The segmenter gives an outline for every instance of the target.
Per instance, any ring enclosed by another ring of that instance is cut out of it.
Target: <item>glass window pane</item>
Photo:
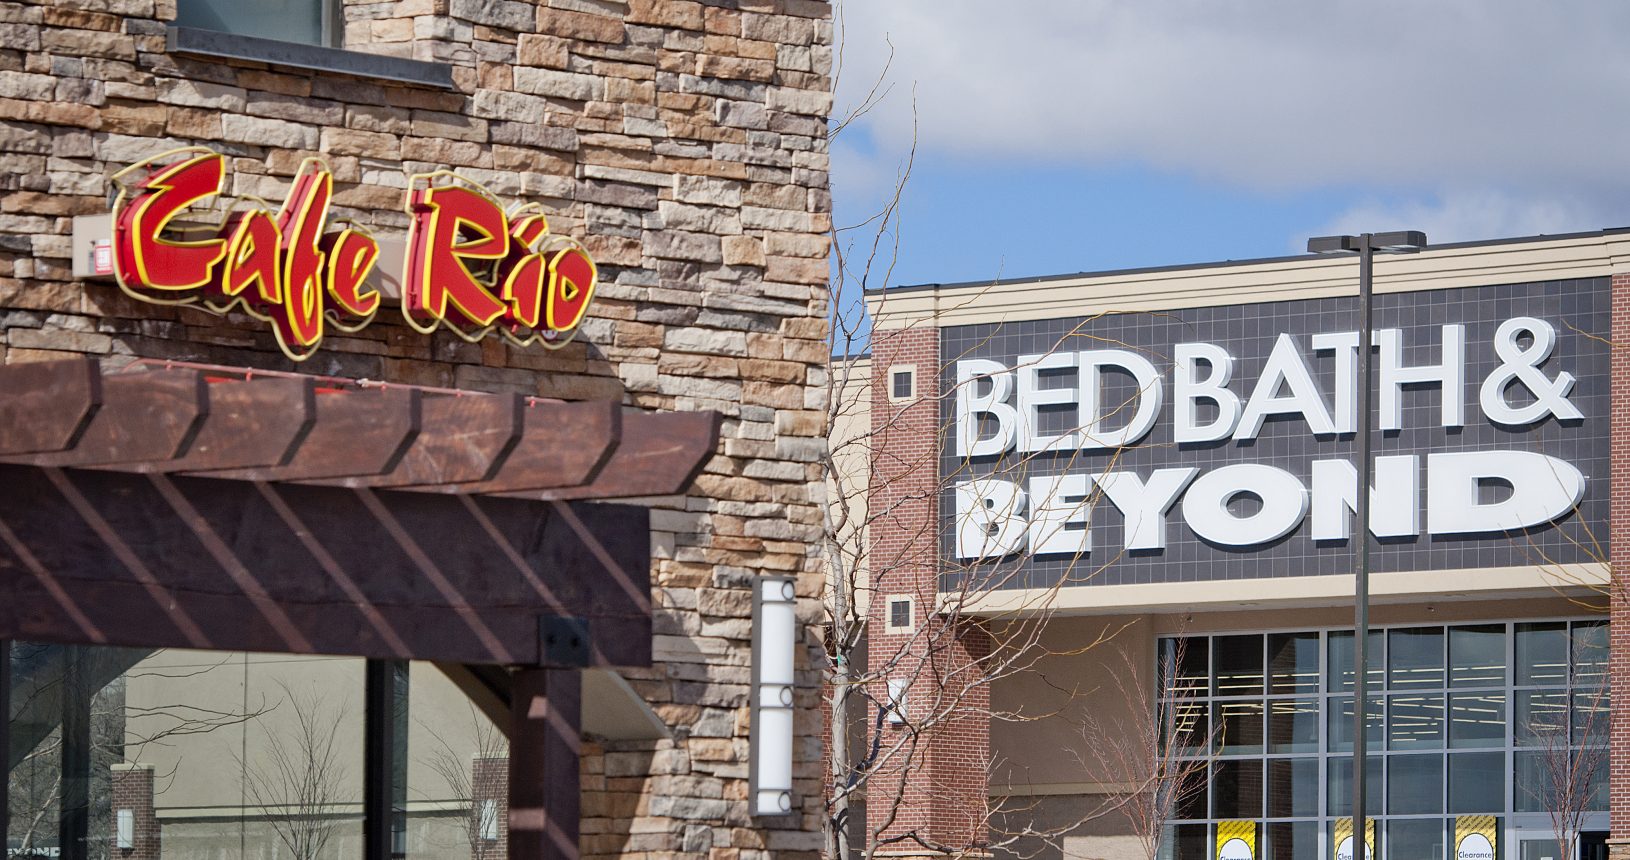
[[[1389,756],[1387,762],[1387,814],[1398,815],[1441,813],[1443,804],[1443,754],[1438,754]]]
[[[1565,746],[1567,742],[1566,734],[1568,729],[1568,695],[1562,690],[1520,690],[1515,693],[1516,704],[1513,731],[1514,742],[1518,746]]]
[[[1262,855],[1268,860],[1319,860],[1320,852],[1318,841],[1318,821],[1298,821],[1296,822],[1275,822],[1266,825],[1267,851]]]
[[[1335,631],[1327,634],[1329,671],[1326,683],[1328,691],[1349,691],[1353,689],[1354,669],[1353,633],[1349,631]],[[1384,677],[1384,634],[1380,631],[1370,631],[1366,658],[1368,662],[1367,685],[1370,690],[1379,690]]]
[[[1496,748],[1504,746],[1506,723],[1506,697],[1504,693],[1458,693],[1449,696],[1449,747],[1454,748]]]
[[[1504,752],[1476,752],[1472,753],[1451,753],[1448,757],[1449,807],[1448,812],[1452,814],[1498,814],[1504,810],[1503,787],[1507,783]]]
[[[1573,622],[1570,648],[1575,688],[1593,690],[1605,686],[1609,652],[1608,627],[1605,621]]]
[[[1328,699],[1329,708],[1327,723],[1327,750],[1331,752],[1352,752],[1355,715],[1354,700],[1350,695]],[[1379,697],[1369,697],[1366,712],[1366,750],[1380,750],[1382,744],[1384,717],[1383,703]]]
[[[1208,642],[1204,637],[1194,638],[1166,638],[1161,640],[1160,672],[1162,679],[1162,687],[1167,697],[1206,696],[1209,686]]]
[[[256,0],[250,3],[239,0],[178,0],[176,24],[183,26],[307,44],[321,44],[323,31],[322,18],[325,4],[320,0]]]
[[[502,731],[432,664],[409,663],[408,712],[411,716],[405,733],[408,751],[406,797],[411,800],[403,829],[401,850],[395,853],[406,860],[446,860],[451,857],[490,860],[507,856],[508,823],[503,814],[508,794],[508,744]]]
[[[1181,824],[1164,827],[1159,853],[1161,860],[1208,860],[1208,826],[1204,824]]]
[[[1607,811],[1609,803],[1609,751],[1607,747],[1589,747],[1574,751],[1573,771],[1580,776],[1578,790],[1582,792],[1584,800],[1581,808],[1593,811]]]
[[[1388,700],[1388,748],[1394,750],[1441,749],[1443,745],[1444,698],[1441,694],[1427,695],[1390,696]]]
[[[1445,856],[1445,822],[1441,819],[1389,821],[1386,827],[1386,856],[1411,860],[1442,860]]]
[[[1259,634],[1213,637],[1213,657],[1215,668],[1215,694],[1219,696],[1262,695],[1264,688],[1264,674],[1263,659],[1264,637]]]
[[[1263,704],[1259,702],[1224,701],[1216,703],[1220,721],[1220,734],[1218,738],[1219,752],[1223,755],[1261,754],[1263,750]]]
[[[1177,820],[1202,820],[1208,817],[1208,805],[1210,781],[1206,763],[1201,760],[1178,765],[1188,774],[1193,774],[1195,778],[1177,780],[1178,785],[1174,805],[1173,817]]]
[[[1394,689],[1407,689],[1440,688],[1444,686],[1444,642],[1443,627],[1392,629],[1388,634],[1389,688]]]
[[[1267,818],[1312,817],[1318,815],[1319,759],[1312,757],[1287,759],[1270,759],[1268,763]]]
[[[1449,657],[1449,682],[1451,687],[1503,686],[1506,682],[1506,629],[1504,625],[1477,625],[1450,628],[1448,645]]]
[[[1268,703],[1268,735],[1269,753],[1310,753],[1319,751],[1319,730],[1320,722],[1319,701],[1315,699],[1298,699],[1294,700],[1273,700]]]
[[[1607,747],[1592,747],[1573,751],[1559,747],[1546,749],[1516,751],[1513,800],[1516,810],[1522,812],[1552,812],[1558,810],[1605,810],[1607,802],[1606,790],[1608,755]]]
[[[1327,774],[1327,804],[1326,815],[1343,817],[1352,815],[1352,763],[1351,756],[1330,757],[1326,760]],[[1373,814],[1382,808],[1383,790],[1383,759],[1379,756],[1366,756],[1366,810]]]
[[[1564,685],[1568,679],[1567,669],[1569,646],[1566,623],[1561,622],[1525,623],[1515,625],[1515,642],[1516,682],[1517,686]]]
[[[1270,694],[1319,692],[1320,651],[1320,635],[1314,631],[1302,633],[1272,634],[1268,636],[1268,654],[1270,678]]]
[[[1181,701],[1162,703],[1162,741],[1167,749],[1173,746],[1186,752],[1209,752],[1213,740],[1207,702]]]
[[[1249,760],[1222,760],[1212,763],[1212,817],[1218,819],[1256,818],[1261,816],[1263,804],[1263,768],[1261,759]]]
[[[1611,716],[1605,691],[1593,691],[1586,693],[1575,693],[1573,697],[1573,707],[1571,715],[1572,733],[1570,742],[1574,745],[1586,745],[1605,744],[1608,739]]]

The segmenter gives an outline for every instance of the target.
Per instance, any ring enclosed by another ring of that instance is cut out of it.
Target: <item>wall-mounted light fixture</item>
[[[116,810],[115,844],[117,849],[124,850],[133,850],[135,846],[134,829],[134,810],[121,808]]]
[[[765,577],[755,581],[753,628],[753,662],[750,793],[753,814],[761,816],[787,815],[793,813],[792,778],[794,751],[794,723],[795,653],[798,636],[794,579],[790,577]]]

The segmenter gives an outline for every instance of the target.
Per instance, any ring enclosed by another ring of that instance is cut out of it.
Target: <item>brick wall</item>
[[[1618,701],[1630,688],[1630,598],[1625,589],[1624,572],[1630,570],[1630,351],[1623,348],[1630,340],[1630,274],[1615,274],[1612,279],[1612,301],[1611,340],[1615,346],[1611,355],[1612,402],[1610,535],[1608,541],[1611,577],[1610,656],[1612,697]],[[1614,843],[1609,847],[1614,860],[1630,859],[1630,771],[1624,764],[1630,761],[1630,709],[1621,706],[1612,708],[1610,748],[1610,818]]]
[[[150,766],[115,766],[111,773],[111,808],[115,817],[115,841],[117,816],[119,810],[130,810],[134,816],[133,847],[124,850],[111,845],[106,855],[117,860],[161,860],[161,830],[154,804],[154,769]]]
[[[867,788],[869,827],[892,813],[895,817],[883,838],[904,837],[887,850],[910,854],[923,843],[967,848],[984,842],[987,801],[986,770],[989,760],[989,687],[979,681],[979,660],[990,652],[990,640],[984,630],[965,622],[955,627],[932,610],[937,600],[939,451],[941,435],[938,329],[928,327],[879,335],[873,345],[872,426],[874,451],[870,476],[870,564],[872,603],[868,626],[869,670],[881,676],[873,697],[886,702],[888,677],[908,679],[907,720],[932,712],[950,717],[924,738],[911,761],[895,761],[873,777]],[[889,597],[911,596],[916,606],[915,633],[886,632]],[[908,403],[890,402],[890,370],[904,365],[915,369],[915,399]],[[885,747],[904,729],[884,723]]]
[[[369,328],[350,336],[331,331],[302,371],[398,382],[571,398],[615,398],[642,409],[721,410],[727,416],[722,447],[689,498],[661,502],[653,512],[657,666],[629,678],[675,732],[672,741],[587,748],[585,774],[614,774],[636,805],[584,806],[587,856],[796,857],[819,846],[818,677],[814,634],[803,657],[797,794],[803,814],[759,827],[746,814],[751,581],[760,574],[797,574],[804,618],[818,616],[818,458],[824,447],[829,200],[825,135],[832,50],[831,6],[818,0],[547,0],[344,0],[346,48],[446,63],[458,88],[448,93],[335,74],[167,54],[164,27],[175,15],[173,0],[0,1],[0,360],[8,364],[89,353],[116,365],[140,356],[293,370],[259,321],[132,302],[109,283],[78,283],[70,277],[70,217],[107,211],[107,179],[115,170],[178,145],[206,144],[228,155],[229,194],[282,200],[302,159],[323,156],[336,175],[335,219],[350,219],[385,237],[404,231],[403,190],[409,174],[448,167],[485,184],[506,203],[541,202],[555,232],[580,239],[602,267],[596,302],[576,341],[559,352],[415,333],[388,307]]]

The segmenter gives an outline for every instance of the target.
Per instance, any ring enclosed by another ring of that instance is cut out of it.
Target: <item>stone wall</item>
[[[797,574],[806,619],[818,617],[818,458],[824,446],[829,199],[825,135],[832,58],[830,6],[816,0],[547,0],[344,0],[345,48],[449,65],[456,90],[420,88],[337,74],[167,53],[174,0],[59,0],[48,3],[0,2],[0,361],[12,363],[91,353],[114,365],[143,357],[295,370],[258,320],[134,302],[109,282],[75,282],[69,257],[71,217],[107,211],[108,178],[114,171],[178,145],[204,144],[228,155],[228,194],[280,201],[303,158],[323,156],[337,178],[334,218],[353,220],[385,238],[404,231],[403,195],[409,174],[447,168],[485,184],[506,203],[540,201],[555,232],[579,238],[602,267],[596,302],[576,341],[559,352],[416,333],[387,307],[373,325],[352,336],[331,331],[301,372],[568,398],[618,398],[632,408],[723,411],[725,442],[688,498],[660,500],[653,512],[658,666],[628,676],[674,732],[672,740],[636,746],[587,747],[583,832],[585,856],[792,857],[819,847],[819,698],[816,635],[805,637],[797,791],[803,815],[759,824],[746,812],[751,581],[760,574]]]

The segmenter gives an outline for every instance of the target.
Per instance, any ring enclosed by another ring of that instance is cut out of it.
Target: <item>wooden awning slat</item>
[[[155,473],[276,467],[288,463],[316,422],[315,386],[312,380],[289,377],[260,377],[241,381],[220,382],[209,384],[209,411],[195,439],[184,455],[174,459],[131,464],[133,471]]]
[[[103,402],[73,446],[64,450],[10,459],[36,466],[80,467],[106,464],[170,460],[186,453],[209,411],[207,384],[200,372],[189,370],[166,370],[105,376],[102,383]],[[28,416],[18,416],[26,423]]]
[[[421,394],[412,388],[322,392],[316,395],[316,421],[289,461],[285,465],[254,469],[215,471],[200,474],[210,477],[262,481],[290,481],[331,479],[359,475],[377,475],[391,471],[401,459],[421,428]]]
[[[0,456],[65,450],[75,444],[102,403],[102,377],[98,364],[89,358],[64,361],[25,363],[0,367],[0,426],[7,429],[0,437]]]
[[[573,403],[534,403],[525,410],[522,435],[497,473],[486,480],[456,485],[421,485],[404,489],[480,494],[497,494],[509,491],[577,486],[592,480],[621,443],[623,421],[619,405],[612,401],[586,401]]]
[[[637,413],[624,416],[621,442],[608,461],[592,481],[579,485],[546,490],[541,493],[520,493],[513,496],[554,500],[634,498],[679,494],[686,490],[713,454],[723,417],[715,412],[695,413]]]

